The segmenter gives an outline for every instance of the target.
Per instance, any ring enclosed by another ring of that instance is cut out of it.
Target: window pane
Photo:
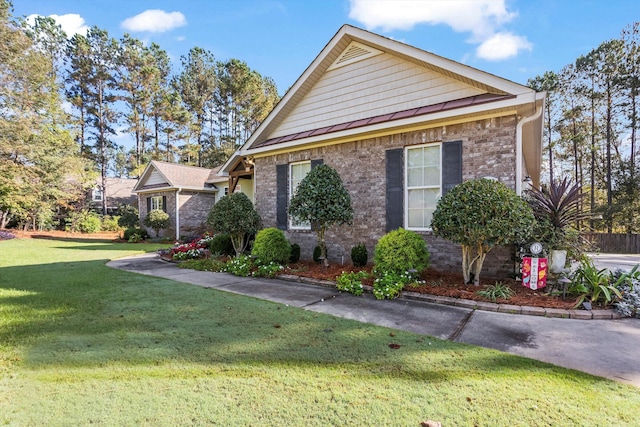
[[[420,209],[409,209],[408,214],[408,227],[417,228],[424,228],[424,222],[423,213],[424,211]]]
[[[412,168],[408,168],[408,176],[407,178],[408,182],[408,186],[411,187],[424,186],[423,170],[420,166],[420,168],[414,168],[416,167]]]
[[[407,160],[407,164],[408,168],[419,167],[423,166],[423,148],[420,148],[416,149],[409,149],[407,155],[408,159]]]
[[[310,172],[311,168],[311,162],[307,162],[303,163],[294,164],[290,165],[290,181],[289,185],[290,189],[290,198],[294,195],[297,188],[300,183],[304,178]],[[305,221],[297,221],[294,217],[290,217],[290,226],[293,228],[297,228],[310,229],[310,223]]]

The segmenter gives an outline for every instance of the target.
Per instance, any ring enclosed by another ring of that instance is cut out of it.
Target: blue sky
[[[68,33],[81,32],[94,25],[107,30],[112,37],[119,38],[126,32],[148,43],[156,42],[170,54],[175,66],[179,66],[179,58],[195,46],[211,51],[218,60],[238,58],[263,75],[274,79],[281,95],[290,87],[344,23],[357,26],[520,83],[549,70],[557,71],[606,40],[617,37],[625,26],[640,19],[640,2],[635,0],[348,0],[61,0],[14,0],[14,16],[53,15]]]

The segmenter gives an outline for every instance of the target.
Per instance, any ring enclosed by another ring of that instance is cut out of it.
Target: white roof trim
[[[336,61],[321,68],[328,56],[335,53],[336,46],[344,39],[361,44],[370,49],[379,49],[390,54],[409,57],[429,64],[433,66],[511,95],[517,95],[518,100],[522,103],[521,95],[536,94],[533,89],[477,69],[382,36],[348,25],[343,25],[339,30],[303,73],[266,118],[247,140],[243,146],[234,153],[220,169],[219,174],[224,176],[228,175],[228,169],[237,162],[237,158],[246,154],[259,151],[247,150],[250,146],[263,137],[265,131],[273,121],[277,119],[287,105],[307,83],[314,73],[327,71]],[[290,146],[283,143],[276,146],[280,148]],[[360,127],[357,131],[364,131]],[[394,122],[394,127],[397,123],[403,121]]]

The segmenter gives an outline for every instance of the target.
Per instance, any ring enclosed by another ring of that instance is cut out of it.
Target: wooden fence
[[[585,233],[582,235],[603,253],[634,254],[640,254],[640,234],[619,234],[597,233]]]

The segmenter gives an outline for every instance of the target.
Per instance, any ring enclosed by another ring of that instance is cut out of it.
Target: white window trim
[[[151,199],[150,204],[150,210],[157,210],[155,209],[163,210],[164,208],[164,206],[162,206],[163,196],[153,196],[149,199]],[[158,207],[159,206],[154,207],[154,203],[156,205],[161,205]],[[156,203],[153,202],[156,201]],[[158,201],[159,198],[159,203]]]
[[[436,186],[430,186],[412,187],[411,189],[417,188],[420,189],[439,188],[438,201],[442,196],[442,173],[443,169],[442,158],[443,160],[442,142],[435,142],[433,143],[429,143],[417,145],[405,146],[404,151],[403,167],[404,171],[403,195],[404,201],[404,219],[403,221],[405,229],[413,231],[432,231],[432,227],[409,227],[408,194],[409,194],[408,177],[408,152],[412,149],[435,146],[439,146],[440,158],[439,157],[440,180],[440,185]]]
[[[290,163],[289,162],[288,184],[287,182],[288,187],[288,191],[289,195],[288,200],[291,200],[294,194],[293,187],[291,184],[292,180],[292,168],[294,165],[309,164],[311,168],[311,163],[310,159],[305,161],[302,161]],[[288,222],[289,230],[307,230],[305,231],[311,230],[311,224],[305,225],[294,225],[291,217],[288,213]]]

